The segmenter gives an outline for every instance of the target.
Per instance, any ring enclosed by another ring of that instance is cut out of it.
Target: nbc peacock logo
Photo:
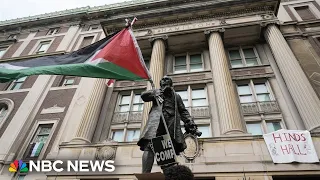
[[[19,169],[20,173],[27,173],[29,170],[26,163],[21,160],[17,161],[19,160],[15,160],[14,162],[10,164],[9,171],[9,172],[13,172],[13,173],[18,171]]]

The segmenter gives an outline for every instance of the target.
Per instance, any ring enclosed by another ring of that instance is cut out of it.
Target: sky
[[[90,6],[92,7],[101,5],[110,4],[121,2],[124,2],[125,0],[1,0],[0,13],[0,21],[24,17],[41,14],[70,9],[81,7]]]

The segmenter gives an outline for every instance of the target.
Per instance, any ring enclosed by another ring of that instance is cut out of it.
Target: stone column
[[[164,75],[164,70],[165,50],[165,40],[167,39],[167,35],[163,37],[159,37],[150,39],[150,40],[153,44],[152,52],[151,56],[150,65],[150,73],[155,85],[155,88],[160,88],[160,81]],[[148,114],[151,108],[152,104],[151,102],[147,102],[149,103],[144,103],[143,118],[143,124],[142,129],[144,128],[143,126],[145,125],[148,119]],[[152,89],[150,82],[149,84],[148,82],[147,89],[148,90]]]
[[[219,115],[221,131],[222,134],[232,134],[243,133],[245,132],[244,125],[242,121],[241,115],[238,102],[238,97],[236,96],[236,92],[233,84],[228,64],[228,60],[226,56],[224,47],[222,39],[220,33],[214,31],[205,33],[210,35],[208,40],[209,44],[209,48],[211,63],[213,78],[214,85],[216,97],[217,106]]]
[[[264,34],[265,38],[269,45],[273,53],[278,66],[281,73],[285,81],[289,91],[294,101],[299,112],[306,127],[310,131],[316,129],[320,124],[319,117],[320,119],[320,101],[317,96],[310,83],[298,62],[298,61],[284,38],[278,27],[274,24],[268,25]]]
[[[80,124],[77,130],[76,135],[76,137],[70,142],[79,143],[91,143],[91,140],[93,136],[99,116],[104,97],[105,91],[107,87],[105,82],[107,81],[104,79],[95,79],[95,81],[93,89],[91,92],[89,100],[81,119]]]

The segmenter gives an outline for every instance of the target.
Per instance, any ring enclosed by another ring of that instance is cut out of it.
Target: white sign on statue
[[[264,134],[264,139],[270,154],[274,163],[289,163],[293,162],[312,163],[319,162],[319,160],[313,144],[311,136],[309,131],[294,130],[286,130],[282,129],[268,134]]]

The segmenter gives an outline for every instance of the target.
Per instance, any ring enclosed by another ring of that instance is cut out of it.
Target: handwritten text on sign
[[[283,130],[276,131],[268,134],[264,134],[264,139],[270,154],[272,158],[274,163],[282,163],[299,162],[310,163],[319,162],[310,134],[308,131],[292,130],[287,130],[281,129]]]
[[[155,154],[155,158],[157,162],[158,165],[166,165],[177,162],[176,161],[176,159],[173,147],[171,140],[168,135],[162,135],[164,136],[160,136],[153,139],[152,140],[153,149]]]

